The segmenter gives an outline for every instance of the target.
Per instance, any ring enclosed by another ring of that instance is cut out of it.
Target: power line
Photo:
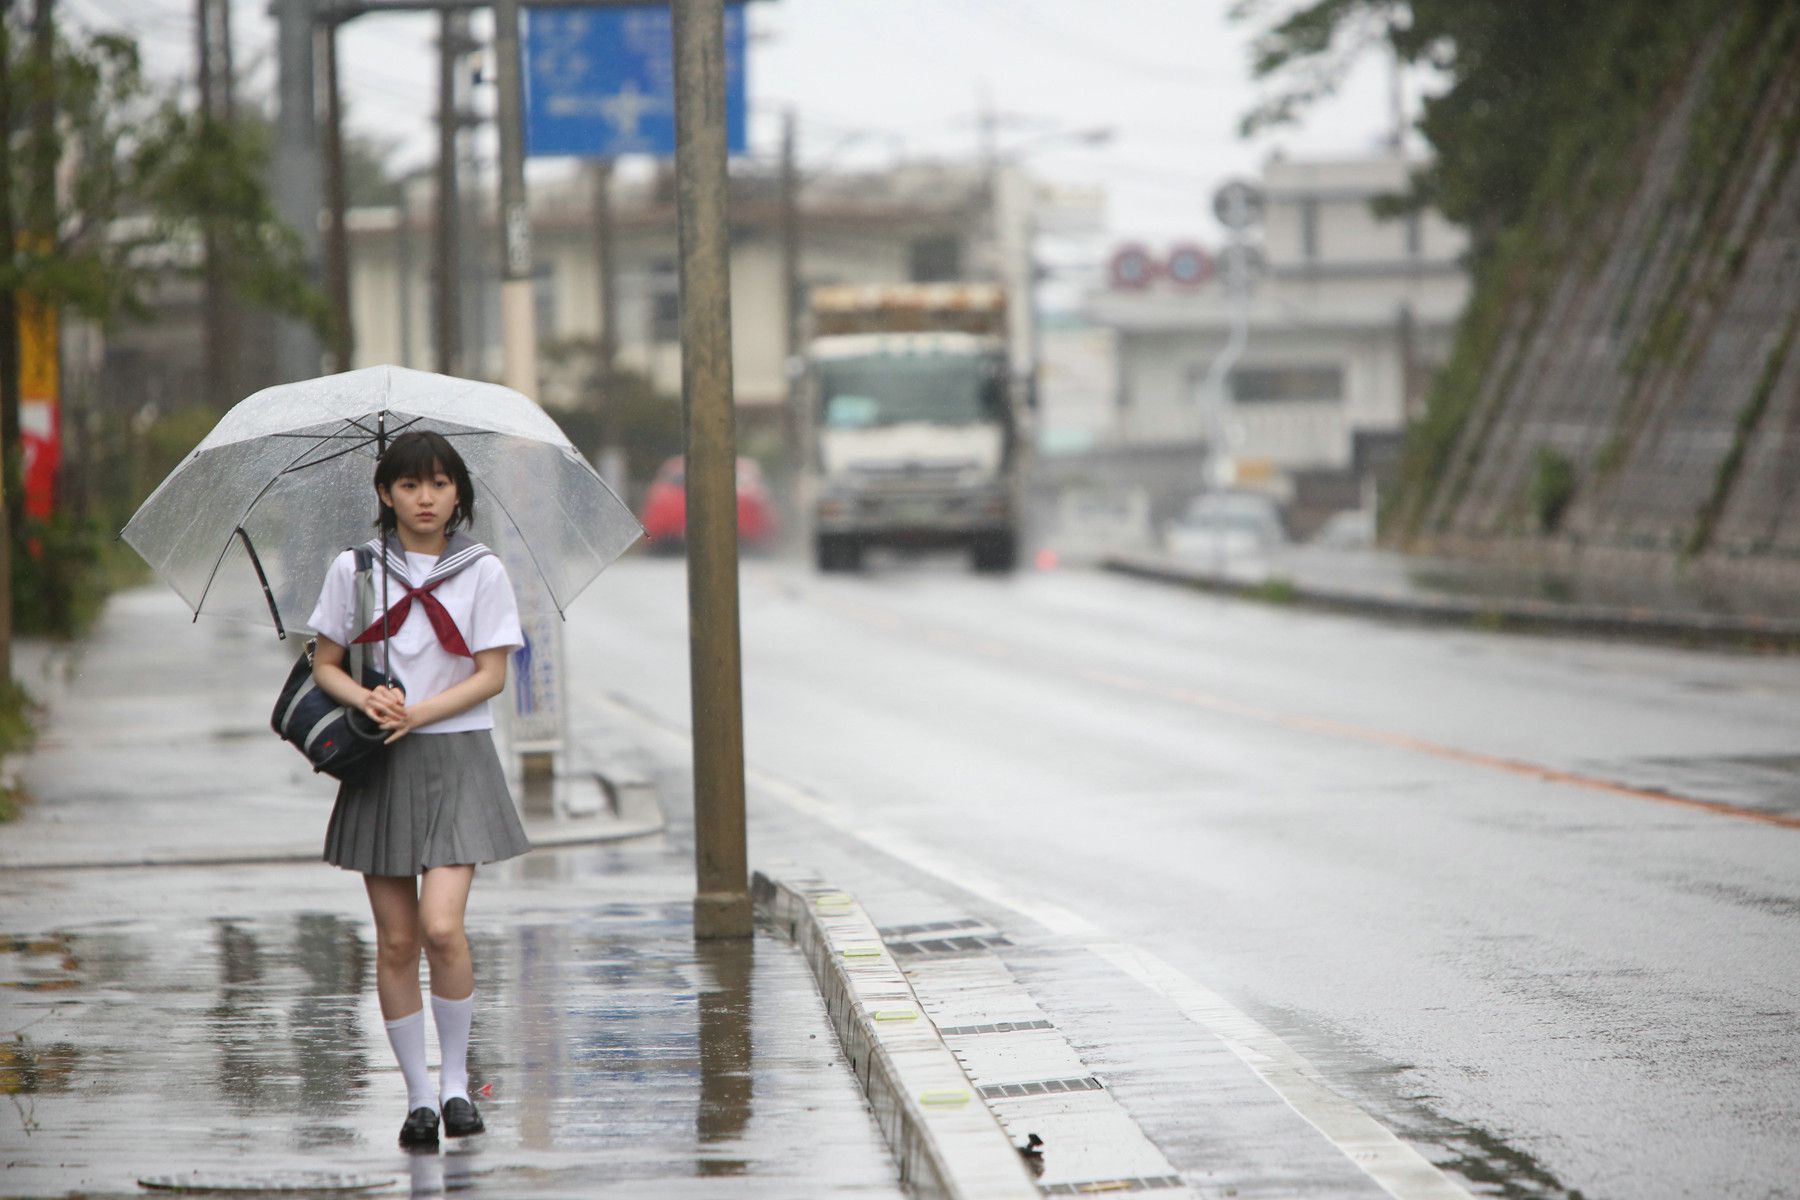
[[[952,10],[977,17],[987,24],[1002,31],[1008,38],[1036,42],[1041,48],[1077,60],[1089,67],[1102,66],[1140,81],[1146,80],[1204,88],[1211,85],[1210,77],[1194,69],[1138,58],[1099,43],[1091,36],[1075,34],[1047,24],[1036,7],[1025,8],[1013,3],[1006,4],[1009,13],[996,12],[990,5],[1000,0],[979,0],[978,4],[957,4]]]

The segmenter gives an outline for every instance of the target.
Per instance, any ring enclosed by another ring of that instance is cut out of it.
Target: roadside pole
[[[537,349],[534,310],[532,245],[524,175],[523,112],[518,0],[497,0],[493,6],[498,97],[500,231],[502,259],[500,294],[504,383],[536,401],[538,389]]]
[[[496,122],[499,146],[499,219],[501,242],[501,278],[500,289],[503,381],[536,402],[539,388],[534,289],[534,266],[524,172],[524,113],[519,0],[496,0],[493,6],[497,96]],[[559,686],[546,699],[554,705],[548,735],[518,745],[526,792],[523,803],[527,812],[553,814],[557,754],[564,753],[561,722],[566,713]],[[549,668],[548,680],[559,682],[566,678],[561,619],[553,613],[525,614],[533,670],[541,674],[543,665]],[[522,663],[516,686],[534,693],[536,680],[523,678],[526,669]]]
[[[687,464],[687,539],[697,884],[693,923],[696,938],[748,937],[753,931],[746,848],[736,529],[734,402],[730,313],[724,23],[723,0],[672,0],[677,137],[677,199],[679,230],[682,368]]]
[[[274,200],[282,222],[296,233],[307,278],[315,283],[319,278],[321,185],[319,143],[315,105],[315,29],[318,17],[318,0],[272,0],[271,9],[278,20],[278,106],[274,160]],[[304,321],[285,317],[276,322],[275,349],[277,381],[281,383],[318,375],[322,348],[316,332]]]

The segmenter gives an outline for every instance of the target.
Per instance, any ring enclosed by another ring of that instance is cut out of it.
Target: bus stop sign
[[[633,153],[673,157],[676,143],[671,14],[667,6],[635,8],[527,9],[524,54],[526,151],[530,155],[607,159]],[[744,9],[732,3],[725,12],[726,82],[728,152],[741,155],[747,151]]]

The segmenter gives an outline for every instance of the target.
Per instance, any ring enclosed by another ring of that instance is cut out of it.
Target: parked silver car
[[[1202,493],[1190,499],[1179,517],[1167,524],[1163,531],[1164,548],[1172,557],[1223,567],[1262,566],[1269,553],[1288,542],[1278,503],[1270,497],[1255,493],[1220,491]]]

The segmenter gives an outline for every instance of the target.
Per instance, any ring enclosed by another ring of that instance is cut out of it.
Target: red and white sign
[[[47,520],[53,512],[61,452],[59,398],[58,330],[56,310],[40,306],[27,296],[20,295],[18,307],[20,366],[20,425],[23,459],[24,510],[28,516]]]
[[[1141,290],[1151,285],[1160,273],[1160,265],[1148,249],[1140,244],[1133,243],[1122,246],[1113,254],[1109,267],[1109,276],[1114,287],[1125,290]]]
[[[1213,276],[1214,264],[1210,255],[1198,245],[1185,242],[1170,249],[1163,272],[1172,284],[1185,289],[1197,288],[1205,284]]]
[[[1218,265],[1212,255],[1196,243],[1183,242],[1175,244],[1160,258],[1142,244],[1130,243],[1120,246],[1113,254],[1107,268],[1113,289],[1136,291],[1147,289],[1159,280],[1165,280],[1172,286],[1185,290],[1198,289],[1213,279]]]

